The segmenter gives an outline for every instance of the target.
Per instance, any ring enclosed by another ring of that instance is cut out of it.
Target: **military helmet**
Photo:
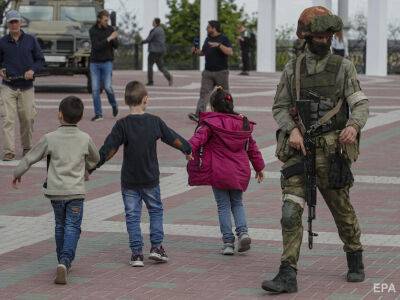
[[[306,9],[302,12],[299,19],[296,33],[299,38],[302,39],[306,38],[307,36],[320,35],[331,35],[334,33],[341,31],[343,27],[343,23],[340,17],[332,14],[332,12],[326,8],[322,6],[314,6]]]

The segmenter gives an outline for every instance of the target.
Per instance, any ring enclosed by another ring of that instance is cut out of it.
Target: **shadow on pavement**
[[[46,93],[88,93],[88,91],[86,85],[74,85],[70,84],[66,85],[61,85],[57,84],[47,85],[39,84],[41,85],[35,85],[35,92]]]

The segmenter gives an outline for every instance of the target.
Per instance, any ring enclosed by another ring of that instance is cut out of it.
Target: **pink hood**
[[[191,145],[193,150],[194,160],[189,162],[188,166],[189,180],[189,185],[210,185],[217,188],[224,189],[231,189],[246,190],[250,179],[250,160],[256,172],[264,169],[265,165],[261,154],[252,136],[252,131],[256,123],[249,121],[250,130],[243,130],[243,116],[212,112],[200,113],[200,119],[199,126],[194,135],[190,140]]]

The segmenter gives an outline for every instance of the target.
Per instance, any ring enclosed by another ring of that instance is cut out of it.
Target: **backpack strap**
[[[301,82],[300,83],[301,70],[301,66],[302,62],[305,57],[306,54],[303,52],[298,56],[296,60],[295,71],[295,83],[296,99],[297,101],[300,100]]]

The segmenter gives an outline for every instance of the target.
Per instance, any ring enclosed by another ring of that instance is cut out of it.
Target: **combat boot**
[[[292,293],[297,292],[298,288],[297,287],[297,280],[296,278],[297,274],[297,270],[290,266],[288,262],[283,262],[279,268],[279,272],[274,279],[270,280],[265,280],[262,284],[262,288],[267,291],[277,293]]]
[[[351,252],[346,252],[347,262],[348,266],[347,279],[348,282],[360,282],[364,281],[365,278],[364,267],[362,259],[362,251],[360,250],[361,251]]]

